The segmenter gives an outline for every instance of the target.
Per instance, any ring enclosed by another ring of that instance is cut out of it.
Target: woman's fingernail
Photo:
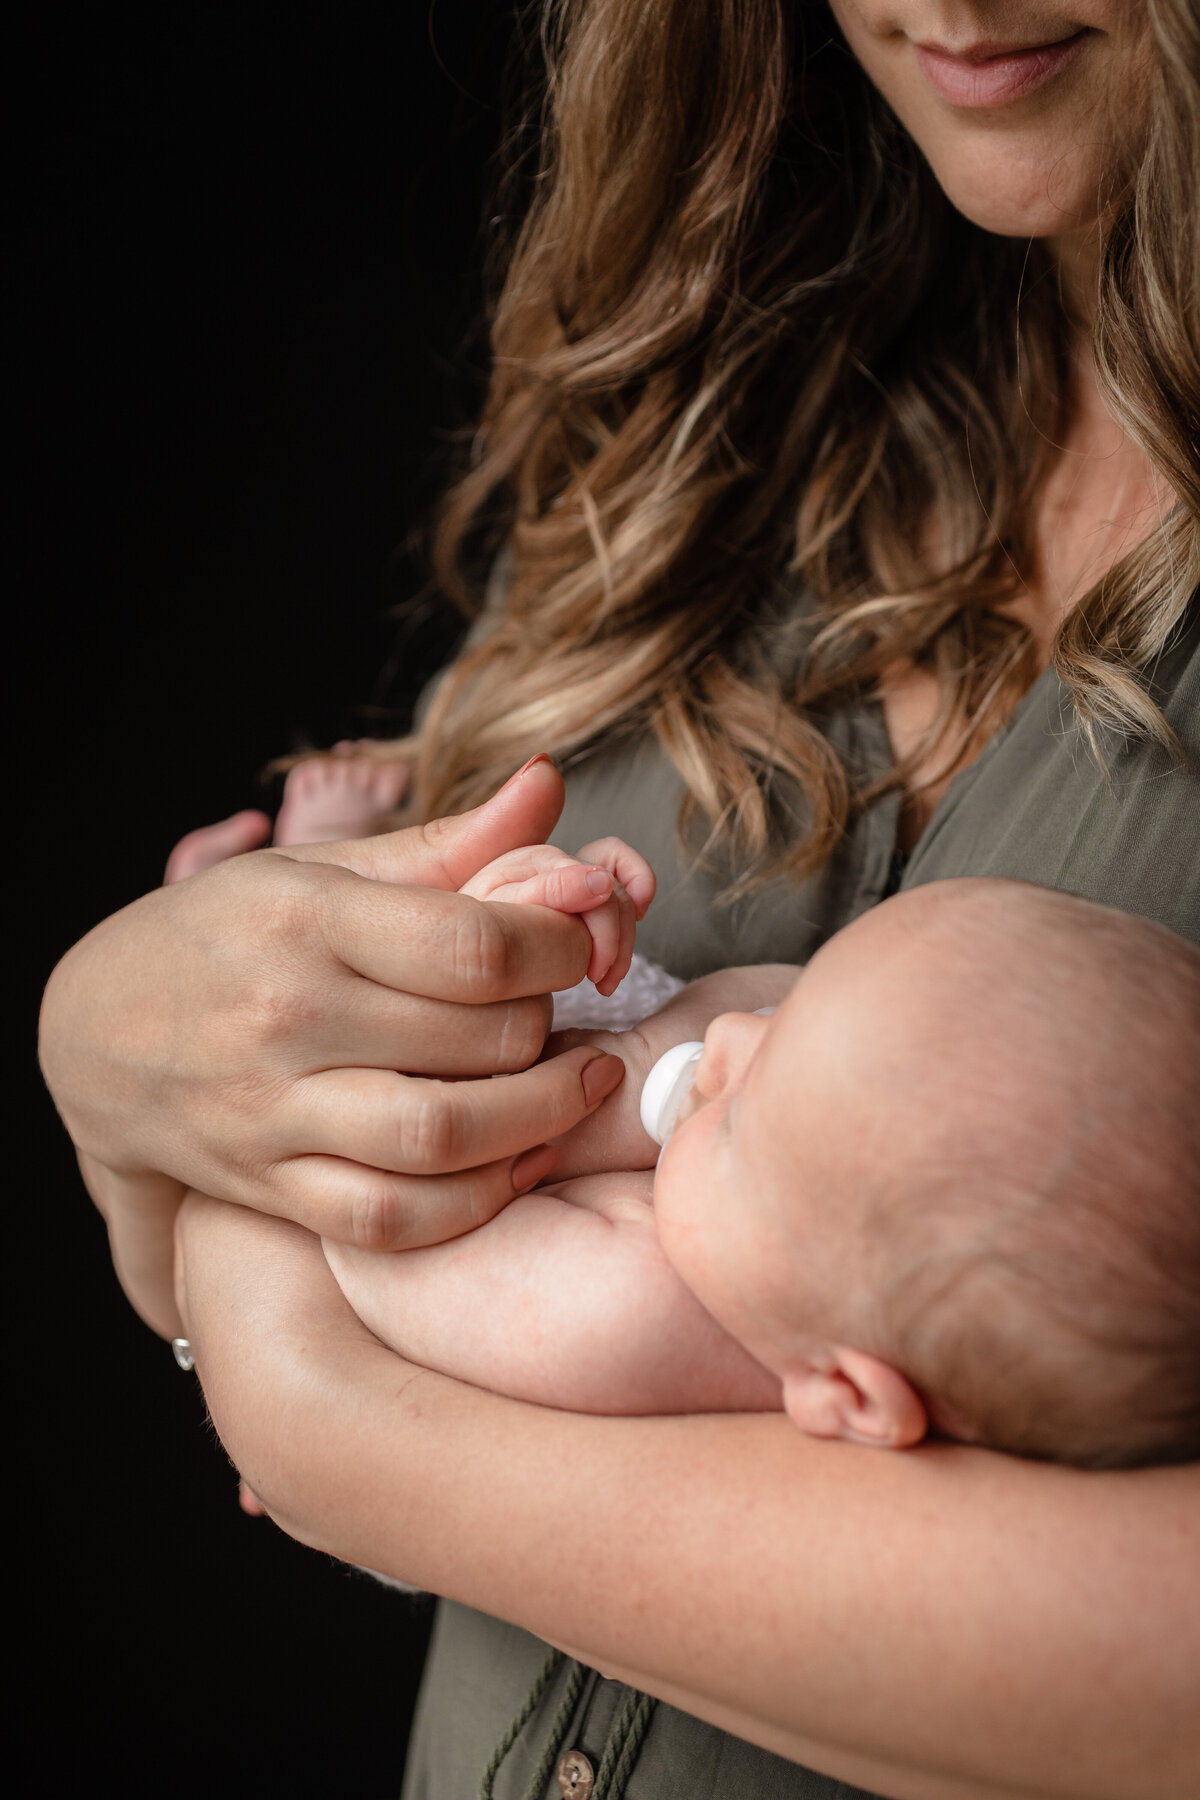
[[[610,872],[597,867],[588,870],[585,882],[590,893],[608,895],[615,887],[614,879]]]
[[[616,1088],[624,1077],[625,1067],[621,1059],[603,1052],[590,1061],[582,1070],[581,1083],[585,1097],[590,1104],[596,1103]]]
[[[503,792],[516,783],[534,766],[538,763],[551,761],[549,754],[545,752],[539,752],[534,755],[505,782],[499,791]]]
[[[514,1160],[510,1172],[510,1178],[515,1192],[519,1193],[533,1186],[551,1171],[557,1161],[557,1152],[547,1145],[540,1145],[523,1153]]]

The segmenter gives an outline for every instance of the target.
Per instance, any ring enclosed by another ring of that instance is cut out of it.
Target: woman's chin
[[[1014,167],[1011,157],[961,159],[956,166],[931,165],[939,184],[956,210],[981,229],[997,236],[1027,239],[1055,239],[1087,232],[1095,227],[1098,177],[1072,179],[1061,167],[1055,172],[1039,159],[1028,168]]]

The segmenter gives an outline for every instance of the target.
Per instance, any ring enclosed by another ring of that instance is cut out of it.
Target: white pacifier
[[[641,1122],[648,1135],[662,1147],[673,1132],[681,1105],[693,1084],[704,1046],[702,1041],[689,1041],[674,1046],[663,1054],[652,1067],[643,1086],[640,1103]]]
[[[640,1117],[644,1130],[660,1147],[664,1146],[674,1131],[682,1105],[693,1085],[704,1046],[703,1041],[687,1041],[671,1047],[653,1065],[643,1086],[640,1102]],[[759,1016],[769,1016],[775,1012],[774,1006],[756,1009]]]

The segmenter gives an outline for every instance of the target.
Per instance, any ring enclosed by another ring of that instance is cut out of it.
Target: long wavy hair
[[[1003,609],[1032,570],[1034,499],[1065,425],[1072,325],[1044,247],[984,233],[952,209],[919,152],[844,47],[825,5],[776,0],[544,0],[535,12],[541,91],[511,141],[526,200],[491,321],[491,384],[466,471],[444,501],[435,541],[439,587],[479,623],[441,681],[414,740],[414,813],[428,817],[478,802],[535,747],[565,759],[626,733],[654,731],[687,786],[681,829],[698,813],[738,848],[747,880],[819,868],[872,790],[858,789],[822,731],[822,718],[906,663],[934,673],[940,705],[925,741],[885,779],[905,783],[919,766],[950,770],[1008,715],[1037,672],[1031,634]],[[1146,133],[1097,202],[1104,241],[1095,320],[1096,363],[1112,410],[1175,492],[1171,512],[1084,595],[1057,635],[1052,660],[1096,746],[1107,729],[1172,741],[1144,680],[1200,582],[1200,22],[1189,0],[1146,0],[1157,63]],[[809,830],[782,848],[771,828],[773,788],[783,780],[806,795]]]

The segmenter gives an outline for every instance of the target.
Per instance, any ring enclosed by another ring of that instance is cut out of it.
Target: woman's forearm
[[[1200,1764],[1196,1695],[1200,1481],[1196,1470],[1087,1475],[947,1447],[902,1454],[811,1443],[780,1417],[585,1418],[500,1399],[399,1364],[349,1314],[314,1241],[265,1219],[199,1210],[188,1224],[188,1317],[214,1419],[232,1455],[285,1530],[333,1554],[391,1572],[508,1619],[760,1743],[905,1800],[976,1800],[1010,1794],[1185,1800]]]
[[[393,1407],[384,1396],[395,1372],[370,1373],[381,1404],[369,1403],[353,1442],[372,1441],[370,1494],[338,1495],[332,1514],[325,1511],[328,1475],[291,1468],[299,1506],[289,1527],[323,1549],[395,1572],[511,1621],[765,1746],[895,1797],[1010,1793],[1175,1800],[1194,1795],[1197,1768],[1195,1579],[1184,1564],[1183,1535],[1200,1502],[1194,1479],[1151,1477],[1143,1512],[1132,1480],[1116,1480],[1108,1493],[1077,1493],[1083,1475],[1038,1491],[1039,1470],[995,1470],[962,1452],[904,1457],[810,1444],[778,1417],[598,1420],[545,1412],[421,1380]]]

